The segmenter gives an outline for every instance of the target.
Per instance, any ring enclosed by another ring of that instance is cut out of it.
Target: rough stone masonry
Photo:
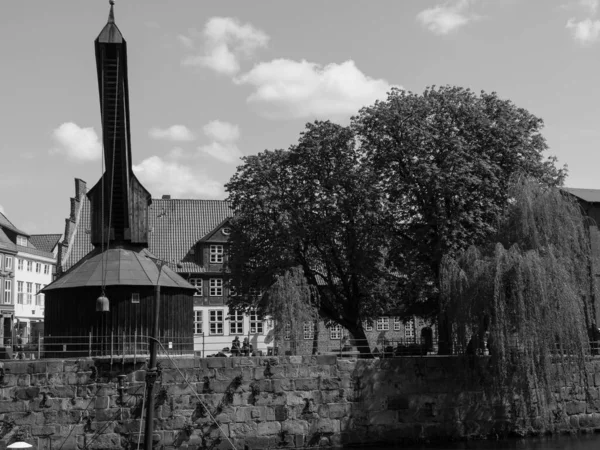
[[[179,358],[173,361],[181,372],[167,359],[161,360],[154,440],[158,449],[231,448],[231,444],[240,449],[293,448],[370,443],[411,443],[431,440],[477,438],[509,434],[525,435],[547,432],[570,432],[600,428],[600,360],[592,360],[587,367],[589,381],[587,391],[575,377],[565,386],[554,386],[550,425],[531,413],[524,417],[515,408],[490,400],[477,376],[465,376],[465,365],[474,363],[462,357],[414,357],[374,360],[356,360],[321,354],[317,356],[256,357],[190,359]],[[140,421],[144,403],[145,362],[114,362],[104,359],[6,361],[0,371],[0,449],[17,440],[26,440],[41,449],[135,449],[141,432]],[[477,358],[476,366],[485,366],[488,358]]]

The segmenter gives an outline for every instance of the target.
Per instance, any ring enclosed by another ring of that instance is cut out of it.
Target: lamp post
[[[154,387],[158,374],[156,365],[157,355],[157,337],[159,333],[160,301],[160,278],[162,269],[166,262],[157,258],[146,256],[150,259],[158,266],[158,275],[155,287],[155,299],[153,323],[152,333],[149,337],[149,345],[150,355],[149,366],[146,375],[146,396],[147,400],[146,407],[146,419],[144,433],[144,450],[152,450],[152,443],[154,412]]]

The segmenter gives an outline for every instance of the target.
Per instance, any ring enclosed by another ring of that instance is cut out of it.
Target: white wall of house
[[[14,313],[16,318],[19,322],[19,327],[25,337],[29,336],[32,322],[43,322],[44,314],[44,294],[38,293],[41,289],[52,282],[56,261],[52,259],[24,252],[19,250],[15,258],[15,275],[13,289]]]
[[[204,357],[215,354],[221,351],[226,347],[231,349],[233,341],[237,335],[241,344],[246,337],[255,351],[259,351],[266,355],[268,347],[274,345],[270,341],[272,334],[272,325],[270,320],[258,320],[256,316],[242,315],[230,316],[228,306],[194,306],[194,350],[198,356]]]

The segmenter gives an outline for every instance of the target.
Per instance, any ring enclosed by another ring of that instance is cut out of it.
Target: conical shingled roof
[[[117,248],[111,248],[102,252],[99,247],[93,250],[61,277],[44,288],[42,292],[47,292],[57,289],[102,286],[104,269],[106,273],[105,286],[156,286],[159,273],[159,269],[151,258],[155,258],[147,249],[131,246],[121,246]],[[194,290],[196,289],[166,265],[164,265],[160,274],[159,286],[164,287],[170,287]]]
[[[97,41],[103,43],[123,43],[124,41],[123,37],[120,31],[115,23],[114,17],[113,2],[111,2],[109,17],[107,23],[98,36]]]

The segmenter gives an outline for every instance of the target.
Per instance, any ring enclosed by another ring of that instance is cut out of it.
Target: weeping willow
[[[440,278],[442,306],[450,321],[455,348],[466,353],[476,351],[489,352],[493,383],[498,392],[513,393],[520,388],[524,397],[534,396],[538,416],[544,416],[543,408],[548,402],[552,385],[560,377],[579,369],[580,380],[585,383],[585,361],[590,352],[588,331],[593,327],[593,285],[591,277],[591,253],[586,221],[577,202],[557,189],[545,187],[528,180],[520,179],[512,184],[507,207],[497,226],[497,234],[489,246],[472,247],[456,258],[444,257]]]
[[[315,330],[317,329],[318,309],[318,291],[309,285],[300,267],[295,267],[278,276],[268,292],[268,303],[265,313],[273,319],[274,327],[274,335],[280,339],[288,335],[295,335],[302,329],[305,322],[311,322]]]

